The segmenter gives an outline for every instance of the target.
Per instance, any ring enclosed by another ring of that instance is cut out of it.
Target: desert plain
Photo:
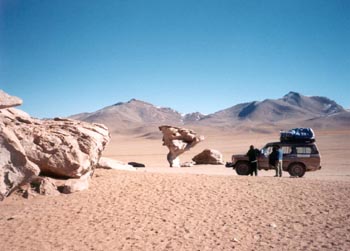
[[[139,135],[122,135],[114,134],[103,156],[127,162],[132,161],[144,163],[146,167],[131,171],[125,171],[96,169],[89,190],[67,195],[63,194],[56,196],[36,196],[27,200],[14,194],[0,204],[0,250],[244,250],[350,250],[350,130],[316,130],[316,141],[322,156],[322,169],[315,172],[307,172],[303,178],[290,178],[288,173],[284,172],[282,178],[274,178],[274,171],[259,171],[258,176],[238,176],[232,168],[227,168],[223,165],[197,165],[186,168],[170,168],[166,160],[167,148],[162,146],[161,135],[148,139]],[[206,139],[180,157],[181,162],[190,161],[192,157],[206,148],[216,149],[223,153],[225,161],[229,161],[233,153],[245,153],[251,144],[259,148],[268,142],[278,141],[278,133],[241,132],[232,130],[197,129],[198,133],[204,135]]]

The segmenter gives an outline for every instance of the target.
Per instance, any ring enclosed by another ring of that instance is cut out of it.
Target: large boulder
[[[186,151],[190,150],[192,148],[201,141],[204,140],[204,136],[199,136],[192,130],[187,129],[173,126],[164,125],[159,127],[159,129],[163,134],[163,145],[168,146],[169,152],[167,155],[167,159],[171,167],[180,167],[180,161],[178,157],[180,155]]]
[[[110,136],[107,128],[100,124],[94,124],[68,119],[56,118],[52,120],[43,120],[35,119],[14,108],[0,110],[0,117],[4,122],[5,126],[14,132],[23,148],[28,159],[40,167],[41,174],[54,177],[71,178],[78,178],[94,168],[97,164],[100,157],[106,145],[110,141]]]
[[[5,127],[5,126],[0,119],[0,201],[4,199],[7,196],[19,186],[27,182],[29,182],[32,177],[39,174],[40,170],[38,166],[29,160],[26,155],[25,151],[14,132]]]
[[[205,149],[200,153],[192,158],[193,161],[197,163],[195,164],[207,164],[220,165],[224,165],[223,156],[219,151],[212,149]]]
[[[2,199],[17,187],[25,182],[29,182],[31,178],[39,174],[52,177],[63,178],[79,178],[88,173],[92,173],[97,164],[106,145],[110,139],[110,135],[107,128],[103,125],[99,124],[94,124],[68,119],[56,118],[52,120],[41,120],[33,118],[24,112],[14,108],[7,108],[21,103],[14,97],[12,97],[1,91],[0,94],[0,199]]]

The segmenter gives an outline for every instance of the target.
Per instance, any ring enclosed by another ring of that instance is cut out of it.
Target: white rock
[[[81,191],[86,190],[89,188],[89,183],[91,179],[92,171],[90,171],[79,178],[77,179],[68,179],[65,183],[65,184],[63,188],[63,193],[70,194],[68,193],[73,193]]]
[[[101,157],[100,159],[97,168],[109,169],[121,170],[134,171],[138,169],[134,167],[123,162],[116,160],[104,157]]]
[[[21,105],[23,101],[19,98],[14,96],[12,96],[6,93],[2,90],[0,88],[0,109],[8,108],[16,106]]]
[[[181,167],[190,167],[194,166],[195,162],[191,162],[193,161],[189,162],[185,162],[181,164]]]

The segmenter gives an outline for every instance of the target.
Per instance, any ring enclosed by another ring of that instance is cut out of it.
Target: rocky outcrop
[[[56,118],[52,120],[41,120],[35,119],[14,108],[0,110],[0,117],[4,122],[6,128],[13,131],[23,148],[28,159],[39,167],[41,174],[49,176],[67,178],[78,178],[95,167],[97,164],[102,152],[110,138],[107,128],[99,124],[92,124],[84,122],[67,119]]]
[[[0,201],[10,194],[14,189],[23,184],[30,181],[31,177],[38,175],[40,171],[39,167],[28,159],[24,149],[16,136],[14,132],[5,127],[5,126],[0,119]]]
[[[5,91],[0,90],[0,109],[8,108],[20,105],[22,104],[22,100],[20,98],[13,96],[11,96],[4,92]]]
[[[204,136],[199,136],[193,131],[188,129],[171,126],[165,125],[159,127],[159,129],[163,134],[163,145],[168,146],[169,152],[167,155],[167,159],[171,167],[180,167],[180,161],[178,156],[192,148],[201,141],[204,140]]]
[[[207,164],[220,165],[224,165],[223,156],[219,151],[212,149],[206,149],[191,159],[198,164]]]
[[[0,107],[5,107],[5,109],[0,109],[0,199],[8,195],[13,189],[22,184],[28,182],[32,178],[40,173],[40,175],[63,178],[79,178],[93,171],[97,164],[106,145],[110,141],[110,136],[107,128],[100,124],[95,124],[67,119],[56,118],[52,120],[41,120],[33,118],[24,112],[14,108],[8,108],[19,104],[17,98],[10,96],[3,92],[0,92]]]

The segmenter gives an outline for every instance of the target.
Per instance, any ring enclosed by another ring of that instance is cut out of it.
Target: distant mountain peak
[[[183,121],[186,123],[191,122],[198,121],[205,117],[205,115],[199,112],[194,112],[192,113],[186,114],[181,117],[183,117]]]
[[[302,95],[300,93],[292,91],[291,91],[285,95],[283,96],[286,97],[299,97]]]
[[[137,98],[133,98],[131,99],[127,102],[128,104],[137,103],[142,104],[146,104],[150,105],[150,103],[140,100],[136,99]]]
[[[114,104],[113,106],[118,106],[128,104],[142,104],[153,105],[144,101],[133,98],[131,99],[129,101],[125,102],[119,102]]]
[[[135,98],[130,99],[127,103],[138,102],[145,102],[140,100],[139,100]]]
[[[301,94],[296,92],[290,91],[288,94],[284,95],[284,97],[282,99],[287,102],[288,102],[292,101],[293,103],[296,102],[297,102],[297,104],[302,97],[302,95]]]

